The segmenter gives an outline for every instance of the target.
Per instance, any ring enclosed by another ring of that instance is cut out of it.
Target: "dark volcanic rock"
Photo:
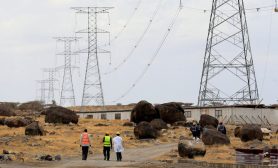
[[[23,110],[27,110],[38,111],[42,111],[43,109],[44,108],[42,103],[38,101],[32,101],[24,103],[23,103],[19,105],[18,109]]]
[[[0,125],[4,125],[5,123],[5,118],[0,118]]]
[[[10,116],[8,117],[12,116],[16,116],[16,114],[11,107],[6,104],[0,104],[0,116]]]
[[[104,127],[109,126],[109,125],[101,123],[96,124],[94,126],[98,127],[102,127],[103,126]]]
[[[131,122],[139,123],[143,121],[145,121],[149,122],[153,120],[154,119],[159,118],[159,114],[158,113],[155,109],[153,105],[146,101],[140,101],[133,109],[131,113]]]
[[[199,122],[201,126],[201,127],[205,128],[203,127],[208,126],[210,125],[216,128],[217,128],[217,127],[219,123],[219,121],[215,118],[209,115],[203,114],[203,116],[202,114]]]
[[[54,157],[56,161],[58,161],[62,160],[62,159],[61,155],[57,155]]]
[[[45,122],[48,123],[56,123],[69,124],[70,122],[76,124],[78,123],[78,115],[73,111],[62,107],[56,106],[58,107],[51,107],[46,110]]]
[[[135,123],[131,122],[125,122],[123,125],[123,126],[128,127],[134,127],[135,125]]]
[[[244,125],[240,130],[239,135],[240,139],[244,142],[251,141],[256,139],[262,141],[263,139],[263,134],[260,127],[256,125],[251,125],[247,124],[249,125]]]
[[[17,117],[15,118],[6,118],[4,124],[8,126],[9,127],[13,127],[17,128],[20,127],[24,127],[32,123],[34,121],[30,118],[25,117],[27,118]]]
[[[203,128],[212,129],[217,129],[213,126],[211,125],[207,125]]]
[[[159,119],[155,119],[151,121],[150,124],[153,128],[159,130],[163,129],[167,129],[168,127],[167,126],[167,122],[166,124],[163,120]]]
[[[3,154],[9,154],[11,153],[7,150],[3,150]]]
[[[209,129],[205,128],[203,131],[202,137],[202,141],[203,141],[205,145],[209,145],[220,144],[218,145],[230,144],[230,141],[228,137],[224,134],[223,134],[215,129]]]
[[[164,103],[166,104],[156,105],[155,108],[158,112],[161,119],[167,123],[171,124],[176,122],[179,121],[186,121],[185,115],[184,114],[184,110],[179,103]]]
[[[41,160],[49,161],[53,161],[53,157],[50,155],[43,155],[45,156],[41,156],[40,159]]]
[[[25,135],[36,136],[41,136],[45,135],[45,132],[43,128],[41,127],[43,126],[40,126],[38,121],[36,121],[32,123],[25,128]]]
[[[183,138],[181,140],[181,137],[178,146],[178,152],[180,157],[183,157],[194,158],[194,156],[204,156],[206,153],[206,149],[204,143],[200,141],[196,142],[198,141],[187,140]]]
[[[152,127],[150,123],[144,121],[140,123],[134,128],[134,136],[135,134],[136,138],[141,139],[153,139],[157,138],[159,134],[157,130]]]

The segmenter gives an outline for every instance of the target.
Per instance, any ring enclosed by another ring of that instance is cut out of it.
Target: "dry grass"
[[[87,128],[89,133],[93,134],[93,152],[99,154],[102,152],[102,139],[105,132],[109,132],[111,136],[114,136],[116,132],[120,131],[124,140],[125,148],[139,148],[159,144],[178,142],[179,137],[182,135],[187,137],[191,136],[189,129],[181,128],[167,130],[162,136],[155,140],[137,140],[134,136],[133,131],[133,127],[124,127],[122,126],[125,121],[114,120],[114,121],[87,119],[80,119],[79,125],[62,125],[44,124],[44,118],[41,117],[37,118],[44,127],[47,132],[47,136],[29,137],[24,135],[25,128],[9,128],[5,126],[0,126],[0,152],[4,149],[17,153],[21,153],[26,161],[34,161],[35,155],[42,154],[48,154],[53,155],[60,154],[64,157],[80,157],[81,153],[81,150],[79,146],[79,139],[80,135],[85,128]],[[222,163],[235,163],[235,148],[240,147],[245,147],[246,143],[241,142],[240,139],[234,137],[232,131],[234,127],[228,127],[231,145],[225,146],[208,146],[205,157],[196,157],[195,160],[204,161],[215,163],[221,162]],[[177,150],[175,150],[168,154],[168,155],[157,158],[159,160],[170,160],[177,159]],[[264,141],[265,144],[271,145],[278,144],[278,137],[277,135],[269,141]],[[4,137],[11,137],[11,141],[7,143],[1,142]],[[101,123],[108,125],[109,126],[103,126],[97,127],[94,125]]]
[[[25,128],[9,128],[5,126],[0,126],[0,151],[4,150],[3,149],[17,153],[23,153],[25,161],[32,161],[35,159],[35,155],[42,154],[46,154],[55,155],[60,154],[64,157],[76,157],[81,155],[81,150],[79,146],[79,141],[80,135],[85,128],[87,128],[89,133],[93,135],[93,153],[102,153],[102,139],[106,131],[112,136],[115,136],[116,132],[120,131],[124,140],[124,144],[126,148],[135,148],[153,145],[154,144],[161,144],[166,143],[177,142],[180,135],[187,133],[184,128],[181,128],[173,130],[168,130],[167,134],[155,140],[140,141],[135,138],[133,132],[133,127],[124,127],[122,126],[125,121],[114,120],[114,121],[100,120],[84,119],[80,119],[79,125],[62,125],[44,124],[44,118],[40,117],[41,118],[37,118],[43,126],[47,132],[46,136],[29,137],[24,135]],[[10,137],[13,139],[7,143],[2,143],[1,140],[2,137]],[[109,126],[104,126],[96,127],[95,125],[99,123],[104,123]]]

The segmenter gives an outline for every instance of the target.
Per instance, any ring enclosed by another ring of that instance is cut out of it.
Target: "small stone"
[[[63,160],[62,159],[61,155],[56,155],[55,158],[56,162],[57,161]]]
[[[10,154],[9,151],[5,150],[3,150],[3,154]]]

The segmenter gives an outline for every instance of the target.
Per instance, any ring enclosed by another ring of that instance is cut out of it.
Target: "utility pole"
[[[60,98],[60,105],[63,106],[74,106],[76,105],[75,98],[73,83],[72,76],[72,68],[73,70],[72,61],[72,56],[75,55],[77,55],[72,52],[72,42],[74,42],[78,41],[79,37],[57,37],[53,38],[56,39],[58,43],[59,42],[63,42],[64,44],[64,51],[56,55],[63,55],[64,57],[64,62],[63,71],[64,69],[63,77],[62,88]]]
[[[47,104],[49,104],[53,103],[54,100],[55,102],[55,90],[54,86],[56,81],[58,80],[56,78],[55,80],[56,68],[45,68],[44,67],[43,72],[48,74],[48,79],[44,80],[48,85],[48,90],[47,88],[48,93],[47,100]]]
[[[254,104],[258,103],[259,97],[257,84],[250,43],[247,23],[244,4],[243,0],[213,0],[208,34],[202,73],[199,93],[198,104],[200,106],[205,106],[219,104],[231,105],[232,104]]]
[[[100,48],[98,44],[99,43],[98,34],[101,33],[109,33],[109,32],[98,28],[98,14],[108,14],[111,7],[74,7],[72,9],[81,14],[86,14],[88,19],[87,28],[76,33],[85,33],[87,36],[87,48],[83,50],[79,51],[79,53],[87,53],[87,60],[85,76],[83,91],[82,100],[82,106],[95,105],[99,105],[104,106],[105,102],[104,101],[104,97],[99,64],[99,54],[102,53],[110,53],[110,52]]]

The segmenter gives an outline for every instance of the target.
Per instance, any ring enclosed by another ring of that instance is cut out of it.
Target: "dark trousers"
[[[82,146],[82,160],[87,160],[88,153],[89,147],[90,146]]]
[[[110,147],[103,147],[104,160],[109,160],[110,158]]]
[[[117,160],[117,161],[121,161],[122,159],[122,153],[120,152],[116,152]]]

